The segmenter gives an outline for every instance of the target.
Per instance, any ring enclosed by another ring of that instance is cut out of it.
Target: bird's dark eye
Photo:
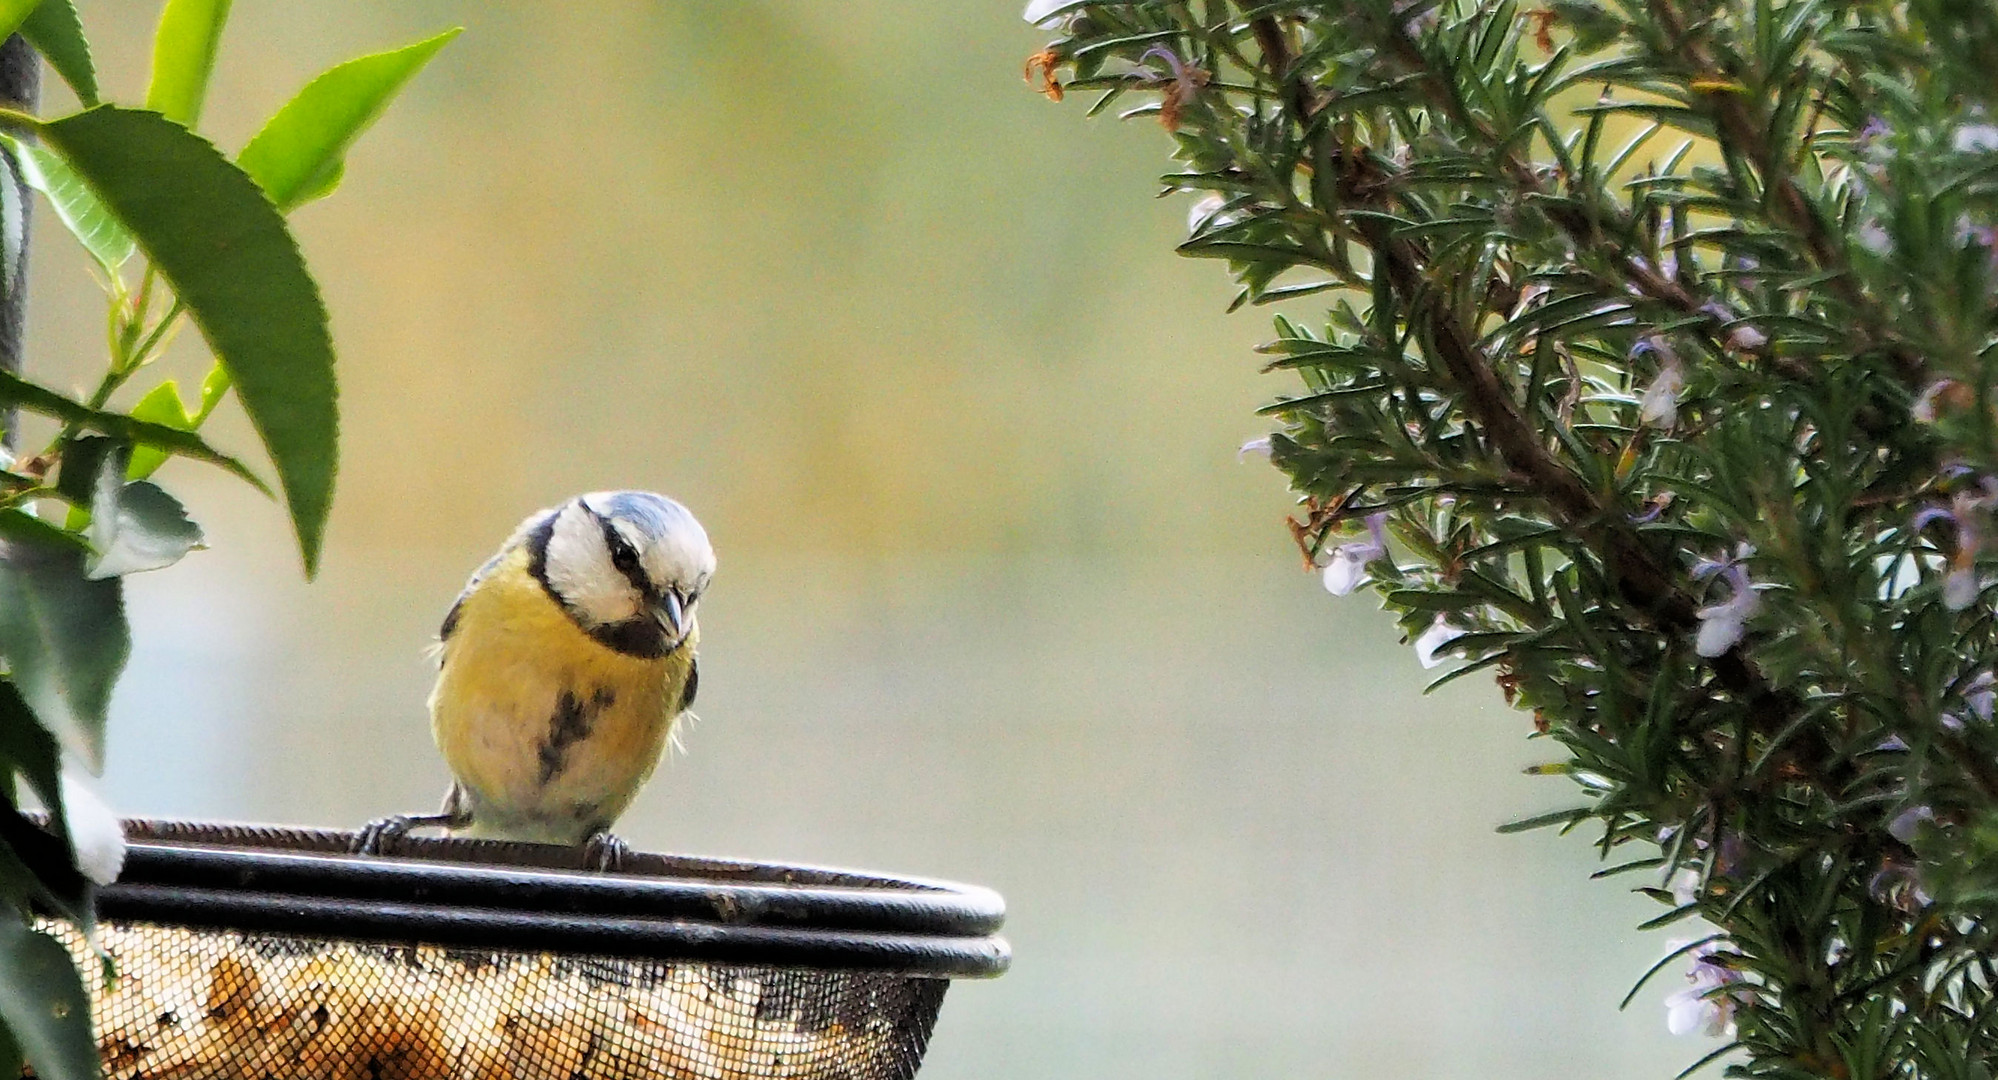
[[[611,546],[611,557],[614,565],[620,572],[628,574],[638,567],[638,557],[636,553],[628,543],[619,538]]]

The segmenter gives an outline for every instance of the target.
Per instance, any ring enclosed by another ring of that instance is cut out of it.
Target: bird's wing
[[[698,656],[690,657],[690,665],[679,705],[675,715],[688,711],[695,700],[699,681]]]

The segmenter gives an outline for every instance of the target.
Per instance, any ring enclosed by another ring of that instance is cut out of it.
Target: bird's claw
[[[364,855],[385,855],[403,839],[416,824],[411,815],[392,815],[371,821],[358,833],[352,847],[353,853]]]
[[[598,872],[609,873],[618,872],[632,852],[628,844],[620,838],[606,830],[594,833],[585,840],[583,854],[585,866]]]
[[[413,829],[425,827],[459,827],[467,822],[447,812],[435,814],[392,815],[369,822],[358,834],[352,846],[352,853],[366,855],[389,855]]]

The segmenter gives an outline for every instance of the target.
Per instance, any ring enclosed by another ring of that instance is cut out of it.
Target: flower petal
[[[1974,604],[1981,589],[1975,567],[1961,567],[1952,570],[1945,578],[1942,591],[1942,599],[1945,607],[1952,611],[1963,611]]]
[[[1336,550],[1323,572],[1324,587],[1335,596],[1346,596],[1356,590],[1365,580],[1365,559],[1357,557],[1350,544]]]
[[[1695,646],[1696,653],[1703,658],[1711,659],[1722,655],[1739,643],[1744,634],[1744,626],[1741,620],[1732,616],[1722,608],[1712,608],[1701,611],[1702,622],[1696,637]]]
[[[1437,654],[1451,642],[1467,632],[1448,622],[1440,615],[1434,623],[1412,642],[1419,661],[1424,668],[1433,668],[1445,663],[1448,658]]]

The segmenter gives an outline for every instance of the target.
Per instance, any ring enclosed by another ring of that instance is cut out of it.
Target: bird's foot
[[[591,834],[584,842],[583,858],[586,867],[599,872],[610,873],[618,872],[632,852],[627,843],[607,830],[601,830]]]
[[[384,855],[393,854],[394,849],[409,832],[416,828],[455,825],[449,814],[428,814],[424,815],[392,815],[369,822],[357,835],[352,847],[353,854]]]

